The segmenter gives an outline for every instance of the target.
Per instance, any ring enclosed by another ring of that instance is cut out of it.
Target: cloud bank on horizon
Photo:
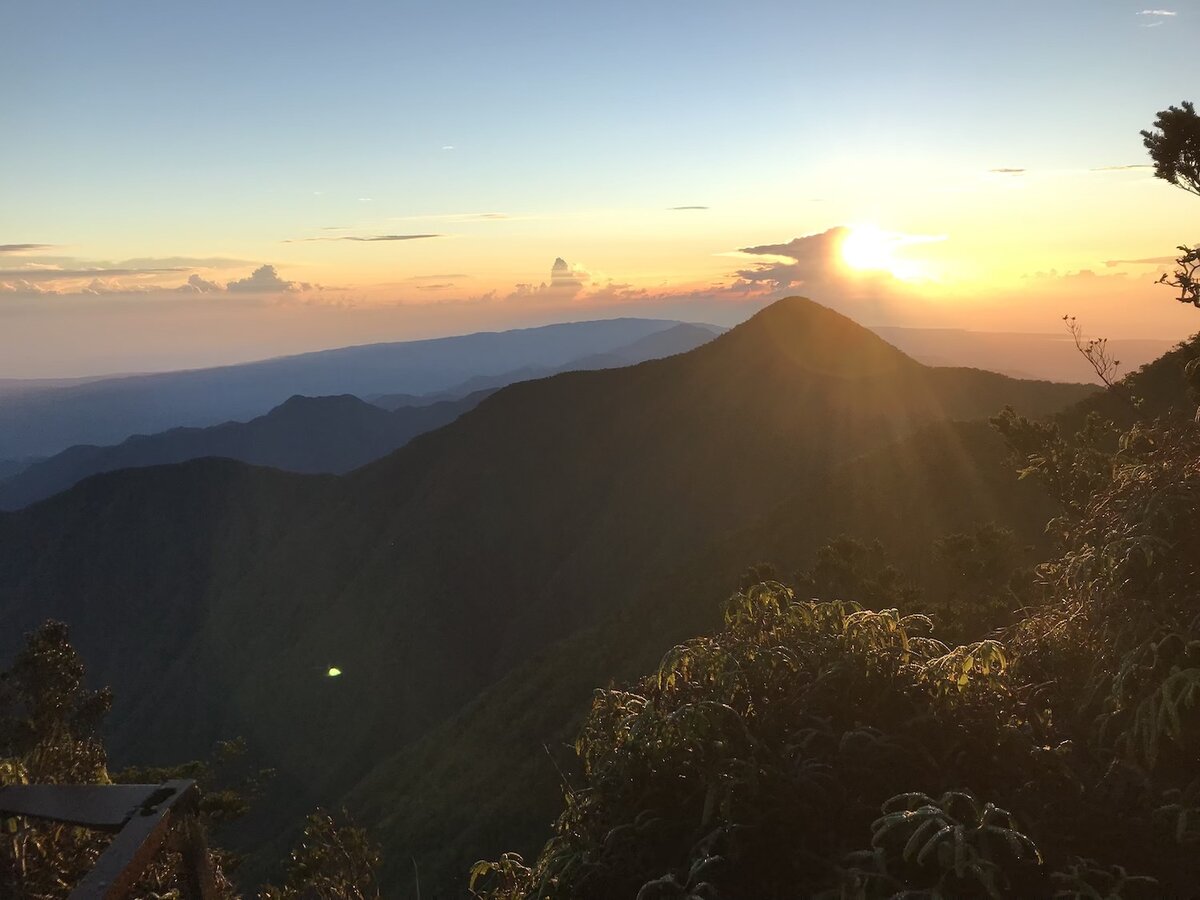
[[[920,307],[922,298],[935,299],[948,288],[930,276],[899,277],[896,258],[877,266],[852,264],[846,250],[863,231],[863,227],[840,225],[776,243],[750,245],[722,254],[736,260],[721,277],[701,285],[664,282],[657,285],[642,285],[600,274],[560,256],[553,261],[545,281],[517,283],[510,288],[439,298],[436,303],[477,307],[481,304],[577,309],[583,306],[677,303],[693,300],[768,301],[802,290],[854,311],[854,304],[872,302],[879,309],[902,298],[909,307]],[[247,294],[280,299],[306,292],[327,294],[330,305],[346,305],[345,289],[329,290],[318,284],[284,276],[275,264],[257,264],[250,272],[221,279],[206,273],[245,267],[245,261],[228,258],[175,257],[130,259],[119,263],[98,263],[75,258],[26,255],[21,265],[0,269],[0,294],[15,297],[94,297],[98,294],[154,296],[209,295]],[[444,291],[471,277],[462,272],[450,275],[414,275],[404,279],[414,290]],[[1097,259],[1095,264],[1108,270],[1168,266],[1174,256]],[[885,232],[871,229],[895,254],[912,245],[944,241],[946,237]],[[442,235],[421,234],[303,238],[313,241],[406,242]],[[1092,269],[1078,269],[1062,274],[1043,271],[1025,274],[1026,282],[1094,276]],[[407,295],[402,282],[386,305],[430,303],[426,297]],[[49,244],[25,243],[0,246],[25,254],[53,247]],[[1121,271],[1097,276],[1121,281],[1129,274]],[[351,305],[370,306],[371,299],[351,299]],[[961,287],[950,286],[961,296]]]
[[[320,289],[317,285],[281,278],[273,264],[260,265],[245,277],[230,280],[223,285],[193,272],[182,284],[171,286],[148,282],[145,278],[186,272],[195,266],[95,266],[72,268],[44,264],[0,270],[0,295],[49,298],[94,297],[98,295],[157,295],[168,297],[172,294],[209,294],[232,293],[275,295]],[[81,286],[80,282],[85,279],[87,283]]]
[[[771,243],[753,243],[717,254],[725,262],[717,277],[700,282],[633,283],[560,255],[553,260],[544,278],[481,291],[478,278],[462,270],[410,276],[393,283],[394,299],[385,302],[293,277],[287,268],[222,257],[143,257],[108,264],[49,254],[53,245],[24,242],[8,259],[21,263],[0,269],[0,355],[9,366],[0,376],[13,377],[215,364],[333,346],[622,315],[668,318],[733,325],[775,300],[800,293],[869,325],[910,325],[1004,331],[1053,332],[1066,311],[1082,316],[1092,330],[1126,336],[1181,337],[1197,328],[1152,282],[1173,263],[1173,257],[1118,256],[1096,260],[1093,267],[1027,272],[1016,286],[969,293],[931,277],[900,277],[899,273],[924,271],[920,258],[943,242],[943,237],[841,225]],[[1109,331],[1135,307],[1140,311],[1143,331]],[[110,336],[101,351],[92,349],[98,332]],[[853,252],[865,238],[877,254]],[[55,356],[72,361],[70,371],[51,363]]]

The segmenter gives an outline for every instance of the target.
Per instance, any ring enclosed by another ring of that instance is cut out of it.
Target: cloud
[[[550,288],[555,289],[579,289],[583,286],[586,273],[576,272],[562,257],[557,257],[552,266]]]
[[[858,227],[836,226],[825,231],[796,238],[784,243],[759,245],[742,248],[737,255],[763,258],[730,274],[732,280],[715,293],[726,299],[766,302],[799,293],[851,315],[878,321],[891,321],[899,309],[915,305],[919,295],[930,289],[930,283],[918,280],[906,281],[894,273],[910,267],[915,275],[920,268],[899,257],[894,257],[886,268],[854,268],[845,261],[844,245],[861,231]],[[867,228],[874,239],[893,251],[905,246],[943,240],[944,236],[910,235]]]
[[[1092,270],[1074,268],[1026,275],[1020,280],[981,287],[977,283],[936,280],[936,256],[921,259],[915,244],[942,239],[938,236],[907,234],[862,226],[841,226],[779,242],[752,244],[726,254],[725,274],[686,283],[674,278],[632,284],[559,256],[553,259],[549,274],[537,282],[481,292],[466,291],[460,274],[412,276],[398,283],[401,297],[396,305],[435,309],[455,306],[488,308],[487,315],[531,315],[549,310],[564,314],[655,316],[732,324],[766,304],[790,295],[803,295],[865,323],[929,327],[966,327],[999,331],[1046,331],[1058,328],[1063,310],[1089,310],[1088,327],[1103,327],[1104,321],[1128,321],[1131,294],[1155,291],[1147,270],[1136,267],[1152,260],[1112,260],[1126,269],[1095,263]],[[854,246],[843,246],[853,236],[878,249],[884,269],[854,268],[846,260],[859,258]],[[1144,325],[1142,333],[1153,334],[1158,326]]]
[[[454,145],[443,145],[440,150],[447,151],[452,151],[456,149]]]
[[[147,275],[186,271],[186,267],[171,267],[145,268],[127,267],[66,269],[46,266],[44,267],[0,270],[0,281],[19,279],[41,282],[87,278]]]
[[[1011,175],[1023,175],[1028,171],[1024,168],[1005,168],[995,168],[989,169],[989,172],[994,174]]]
[[[176,288],[177,291],[185,293],[216,293],[222,290],[221,286],[215,282],[207,280],[196,274],[192,274],[184,285]]]
[[[137,270],[148,273],[194,269],[226,269],[251,265],[254,261],[241,258],[179,255],[160,257],[138,257],[119,260],[101,260],[72,256],[54,255],[42,252],[23,251],[33,253],[20,261],[22,265],[31,267],[93,272],[124,270]],[[55,245],[22,244],[18,245],[0,245],[0,252],[6,247],[15,248],[10,252],[21,253],[21,248],[29,247],[49,249]]]
[[[685,206],[668,207],[668,211],[708,210],[711,208],[707,206],[693,205],[689,206],[685,205]]]
[[[682,316],[685,309],[696,307],[710,311],[754,307],[791,294],[802,293],[847,312],[886,321],[891,307],[905,300],[914,288],[886,272],[849,272],[842,258],[841,245],[852,230],[844,226],[781,243],[749,246],[733,254],[741,258],[743,268],[712,284],[639,286],[599,275],[560,256],[553,261],[549,279],[539,284],[519,283],[509,294],[493,291],[464,299],[439,301],[480,304],[505,302],[530,305],[608,306],[637,303],[643,308],[670,310],[670,314]],[[917,236],[887,234],[898,245],[924,240]]]
[[[444,237],[442,234],[430,233],[419,233],[417,234],[392,234],[365,236],[315,237],[309,238],[284,240],[283,243],[304,242],[350,241],[355,242],[382,242],[405,241]]]
[[[1166,23],[1169,19],[1178,16],[1175,11],[1160,9],[1145,9],[1135,14],[1140,17],[1148,17],[1150,21],[1140,23],[1140,27],[1147,28],[1152,28],[1160,26]]]
[[[1133,170],[1152,169],[1154,165],[1148,164],[1128,164],[1124,165],[1115,165],[1091,168],[1090,171],[1095,172],[1128,171]]]
[[[584,269],[570,265],[561,257],[557,257],[552,265],[549,282],[543,282],[537,286],[527,283],[517,284],[513,292],[505,299],[515,300],[534,297],[551,300],[565,301],[572,300],[579,296],[591,276]]]
[[[283,279],[273,265],[261,265],[246,277],[233,280],[224,285],[193,272],[182,285],[164,285],[159,281],[130,282],[122,279],[129,276],[186,271],[176,268],[159,269],[95,268],[70,270],[46,266],[37,268],[0,270],[0,292],[7,295],[48,296],[88,298],[100,295],[135,295],[141,297],[156,296],[164,299],[181,295],[206,295],[241,294],[245,295],[296,294],[312,290],[325,291],[325,286]],[[91,278],[85,287],[57,285],[59,281],[77,281],[82,278]]]
[[[1028,282],[1040,282],[1044,284],[1069,285],[1099,285],[1103,283],[1112,284],[1124,284],[1129,282],[1128,273],[1120,272],[1108,274],[1099,273],[1089,268],[1074,270],[1060,271],[1055,268],[1048,269],[1021,276]]]
[[[12,244],[0,244],[0,253],[17,253],[47,249],[51,248],[53,245],[33,243],[16,243]]]
[[[191,257],[185,256],[132,258],[120,261],[100,261],[61,256],[38,255],[29,258],[22,269],[0,270],[0,278],[22,277],[40,281],[76,279],[93,277],[152,276],[198,269],[228,269],[252,264],[249,260],[220,257]],[[3,245],[10,247],[45,247],[51,245]]]
[[[78,292],[84,295],[95,296],[114,294],[143,294],[159,290],[155,286],[143,284],[128,285],[112,281],[106,281],[94,277],[86,286]]]
[[[46,287],[42,285],[22,279],[15,279],[5,280],[0,276],[0,294],[37,296],[58,294],[58,291]]]
[[[1159,265],[1173,263],[1176,261],[1176,257],[1165,256],[1157,257],[1134,259],[1120,259],[1104,260],[1104,266],[1111,268],[1123,265]]]
[[[253,261],[244,259],[221,257],[203,257],[173,256],[171,257],[149,257],[128,259],[113,264],[116,266],[145,269],[153,267],[167,267],[171,270],[195,268],[214,269],[226,269],[251,265]]]
[[[415,234],[392,234],[362,237],[352,236],[337,238],[335,240],[370,242],[382,241],[386,242],[393,241],[404,241],[443,237],[443,235],[434,233],[417,233]]]
[[[38,255],[25,258],[23,267],[0,269],[0,290],[7,294],[47,295],[91,297],[102,294],[146,295],[157,292],[166,297],[180,293],[210,293],[225,290],[219,283],[193,275],[182,285],[164,284],[165,276],[202,269],[229,269],[253,265],[250,261],[225,257],[205,257],[185,256],[133,258],[121,261],[97,261],[61,256]],[[87,285],[80,287],[78,283],[85,280]]]
[[[531,216],[515,217],[509,214],[497,212],[468,212],[466,213],[448,213],[421,215],[414,215],[390,217],[389,221],[399,222],[410,221],[437,221],[460,222],[508,220],[527,220],[539,217]]]
[[[262,293],[293,292],[299,290],[306,290],[311,286],[305,283],[289,281],[280,278],[274,266],[269,264],[264,264],[258,268],[250,275],[242,279],[229,282],[224,290],[231,293]]]
[[[838,226],[821,233],[795,238],[785,243],[747,247],[740,250],[742,254],[777,257],[774,261],[755,264],[753,268],[736,271],[737,283],[746,289],[784,290],[816,282],[827,281],[839,275],[838,250],[851,230],[843,226]]]
[[[1177,12],[1163,9],[1145,9],[1135,14],[1140,17],[1146,17],[1150,20],[1139,24],[1143,28],[1152,28],[1161,26],[1172,18],[1177,16]]]

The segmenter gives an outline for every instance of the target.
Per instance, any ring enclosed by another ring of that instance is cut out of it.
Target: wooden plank
[[[158,785],[15,785],[0,788],[0,815],[21,815],[104,830],[118,831],[125,823],[162,786]]]
[[[157,787],[129,819],[97,861],[94,867],[70,894],[69,900],[124,900],[163,846],[174,825],[196,812],[198,792],[194,781],[171,781]]]

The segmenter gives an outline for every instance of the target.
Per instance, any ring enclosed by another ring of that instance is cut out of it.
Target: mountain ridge
[[[420,433],[443,426],[479,403],[491,391],[483,390],[458,399],[387,411],[348,394],[330,397],[293,396],[264,415],[246,422],[228,422],[204,428],[179,427],[153,435],[135,435],[114,446],[79,445],[31,465],[0,483],[0,509],[16,509],[49,497],[94,474],[122,469],[176,463],[203,457],[222,457],[299,473],[344,473],[395,450]]]
[[[335,803],[382,759],[420,740],[516,668],[560,641],[607,624],[640,590],[790,501],[812,511],[797,540],[829,539],[824,523],[881,520],[890,496],[862,495],[848,521],[828,493],[829,477],[842,463],[910,438],[926,425],[989,415],[1008,402],[1032,414],[1052,413],[1095,392],[1089,387],[1019,381],[976,370],[937,370],[920,365],[848,319],[807,300],[784,301],[694,351],[625,368],[565,373],[503,388],[454,421],[345,476],[297,476],[211,460],[100,475],[21,513],[0,514],[1,652],[11,652],[12,635],[50,614],[72,623],[80,650],[116,694],[111,736],[115,757],[135,761],[200,755],[215,739],[241,733],[290,788],[266,804],[275,815],[315,801]],[[927,529],[965,514],[958,497],[947,496],[934,505]],[[152,657],[146,660],[140,615],[157,628]],[[130,625],[114,639],[104,618],[115,608]],[[153,697],[121,699],[151,683]],[[330,664],[343,670],[338,680],[323,677]]]
[[[46,456],[78,444],[112,444],[133,434],[158,432],[176,426],[200,427],[259,416],[295,393],[313,396],[348,393],[363,396],[392,392],[425,394],[446,389],[476,375],[501,373],[525,365],[563,366],[573,359],[615,349],[681,323],[671,320],[622,318],[420,340],[340,348],[227,366],[89,380],[74,385],[0,393],[0,458]]]
[[[630,344],[607,352],[582,357],[558,366],[527,366],[495,375],[477,375],[443,391],[425,395],[397,394],[379,395],[366,398],[371,402],[392,410],[405,405],[423,405],[440,400],[456,399],[467,394],[487,389],[496,389],[518,382],[543,378],[568,371],[602,369],[623,367],[692,350],[726,330],[713,326],[680,323],[637,340]]]

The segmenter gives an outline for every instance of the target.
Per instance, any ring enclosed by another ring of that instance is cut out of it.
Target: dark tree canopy
[[[1196,114],[1193,103],[1183,100],[1181,107],[1171,106],[1158,113],[1152,130],[1141,130],[1143,141],[1153,160],[1156,176],[1200,196],[1200,117]]]
[[[1159,112],[1152,131],[1141,131],[1143,141],[1153,160],[1156,176],[1200,196],[1200,118],[1191,102],[1183,100],[1181,108],[1173,106]],[[1192,305],[1200,310],[1200,246],[1180,245],[1175,271],[1161,276],[1158,282],[1177,289],[1179,302]],[[1188,365],[1185,375],[1195,385],[1200,369],[1200,360],[1194,358]],[[1196,421],[1200,423],[1200,409],[1196,409]]]

